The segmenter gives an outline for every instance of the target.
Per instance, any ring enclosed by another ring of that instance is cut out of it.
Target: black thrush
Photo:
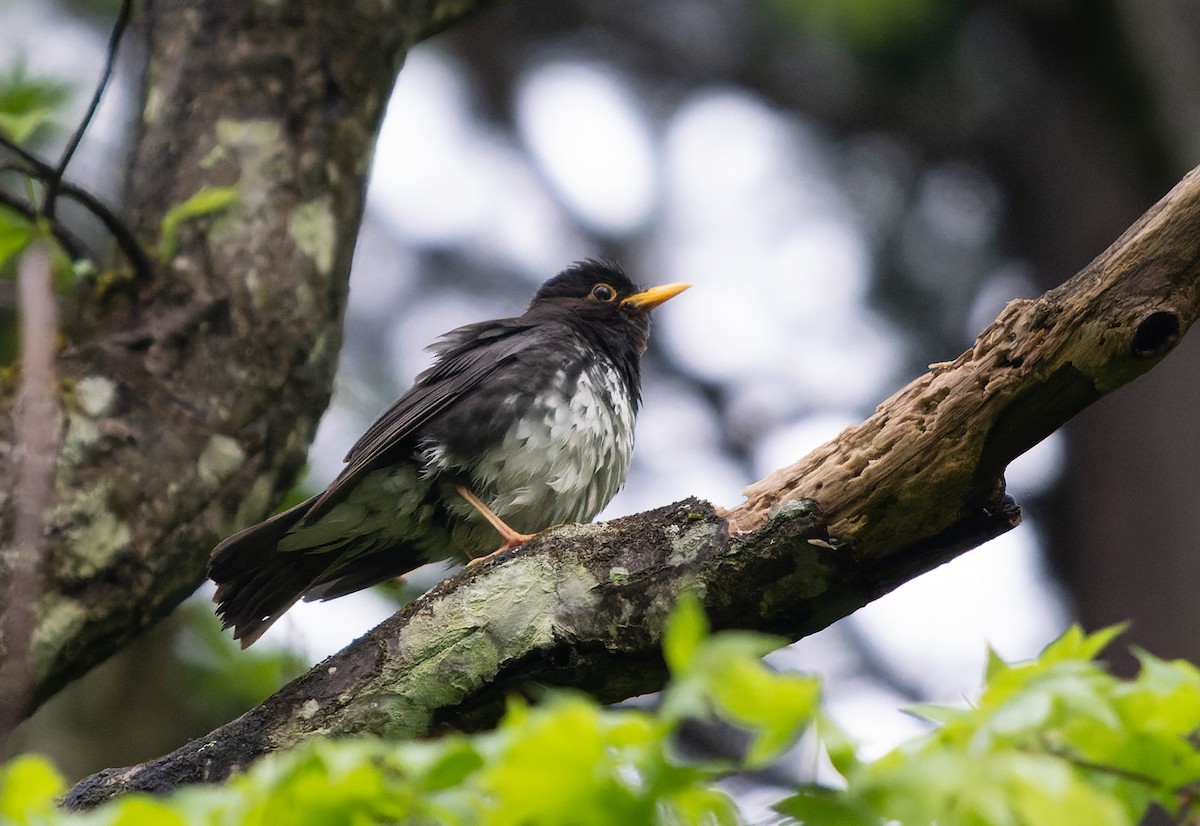
[[[471,560],[496,549],[498,532],[501,550],[521,544],[532,534],[561,523],[590,521],[623,486],[632,451],[634,422],[640,400],[640,360],[646,348],[650,310],[690,286],[677,283],[640,291],[614,263],[591,260],[576,263],[544,284],[522,316],[467,325],[445,334],[431,347],[437,359],[355,444],[346,457],[347,466],[323,493],[223,540],[212,553],[208,573],[217,585],[217,612],[246,648],[297,601],[332,599],[406,573],[426,563],[446,559]]]

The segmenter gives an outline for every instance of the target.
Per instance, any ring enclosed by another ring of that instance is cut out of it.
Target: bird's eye
[[[613,301],[617,295],[616,290],[610,285],[604,283],[600,283],[593,286],[590,297],[605,303]]]

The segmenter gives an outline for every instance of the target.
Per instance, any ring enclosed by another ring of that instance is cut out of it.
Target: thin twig
[[[1086,771],[1107,774],[1142,785],[1154,790],[1173,792],[1177,790],[1168,786],[1156,777],[1119,766],[1089,760],[1074,753],[1065,748],[1046,744],[1046,752]]]
[[[60,177],[57,182],[59,194],[78,203],[102,223],[112,236],[139,278],[147,278],[151,271],[151,263],[143,248],[122,220],[105,204],[89,192]],[[58,173],[55,168],[21,147],[0,135],[0,146],[16,155],[24,164],[12,163],[0,164],[0,172],[14,172],[45,181],[48,187]],[[50,222],[56,237],[64,241],[74,237],[55,219]],[[6,204],[31,217],[35,214],[31,208],[18,206],[12,200],[5,200]],[[79,257],[69,246],[66,251],[74,258]],[[84,246],[76,241],[74,249],[82,250]]]
[[[74,200],[94,215],[111,234],[134,269],[135,273],[139,279],[148,279],[152,271],[152,265],[142,246],[123,221],[102,202],[89,192],[73,184],[63,181],[60,187],[62,196]]]
[[[65,180],[65,171],[94,115],[113,72],[118,48],[131,16],[132,0],[123,1],[110,36],[105,67],[88,109],[72,136],[57,166],[50,165],[14,142],[0,136],[0,146],[17,156],[27,167],[11,164],[0,167],[0,171],[19,171],[44,182],[43,203],[39,212],[48,218],[58,237],[62,237],[55,214],[56,199],[61,195],[75,201],[93,214],[106,228],[114,238],[139,278],[147,277],[151,271],[151,264],[141,245],[121,220],[95,196]]]
[[[50,176],[55,171],[53,167],[16,143],[0,134],[0,146],[15,155],[27,164],[42,177]],[[16,165],[6,164],[2,169],[30,174],[30,170]]]
[[[52,176],[48,179],[41,209],[41,214],[53,218],[55,203],[66,169],[94,116],[114,69],[119,44],[131,15],[132,0],[123,0],[109,40],[106,61],[102,76],[90,102],[88,109],[69,141]]]
[[[16,469],[15,489],[16,507],[13,544],[9,557],[9,586],[0,627],[3,637],[4,655],[0,663],[0,684],[4,702],[0,702],[0,751],[23,714],[33,687],[33,674],[30,656],[31,637],[36,625],[35,609],[42,590],[42,563],[46,546],[45,519],[50,504],[61,429],[61,413],[56,396],[55,345],[58,328],[58,314],[52,287],[50,256],[43,243],[35,242],[23,253],[18,274],[18,303],[21,321],[21,382],[14,414]]]

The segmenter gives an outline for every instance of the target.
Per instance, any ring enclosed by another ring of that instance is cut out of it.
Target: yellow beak
[[[671,298],[693,286],[688,283],[674,283],[671,284],[653,287],[625,298],[621,303],[625,305],[630,305],[638,309],[648,311],[658,306]]]

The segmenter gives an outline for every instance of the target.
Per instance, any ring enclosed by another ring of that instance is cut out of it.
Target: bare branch
[[[52,175],[47,179],[41,214],[53,219],[55,213],[55,203],[65,171],[78,147],[98,108],[103,94],[108,85],[115,65],[118,48],[131,16],[132,0],[123,0],[114,23],[107,48],[105,66],[87,109],[69,140]]]
[[[0,637],[5,656],[0,661],[0,684],[7,685],[11,696],[27,700],[33,689],[33,668],[30,661],[31,637],[36,627],[35,607],[42,590],[42,562],[47,542],[45,528],[52,494],[57,453],[60,441],[61,415],[57,400],[55,359],[58,330],[58,313],[53,289],[50,257],[43,243],[35,242],[22,254],[18,274],[18,304],[21,321],[21,383],[15,411],[14,431],[16,436],[15,523],[12,545],[5,554],[8,588],[4,598]],[[22,719],[20,703],[0,704],[0,752],[14,726]]]
[[[774,503],[787,496],[817,492],[835,534],[869,547],[891,548],[890,535],[906,536],[923,524],[944,522],[998,479],[1009,462],[1053,432],[1088,405],[1145,372],[1172,350],[1196,318],[1200,303],[1200,171],[1191,172],[1090,265],[1073,278],[1035,300],[1014,300],[968,351],[952,362],[939,364],[884,403],[873,416],[789,468],[779,470],[747,490],[748,501],[730,514],[744,527],[760,524]],[[897,472],[908,481],[879,511],[864,511],[854,496],[860,486],[888,486]]]

